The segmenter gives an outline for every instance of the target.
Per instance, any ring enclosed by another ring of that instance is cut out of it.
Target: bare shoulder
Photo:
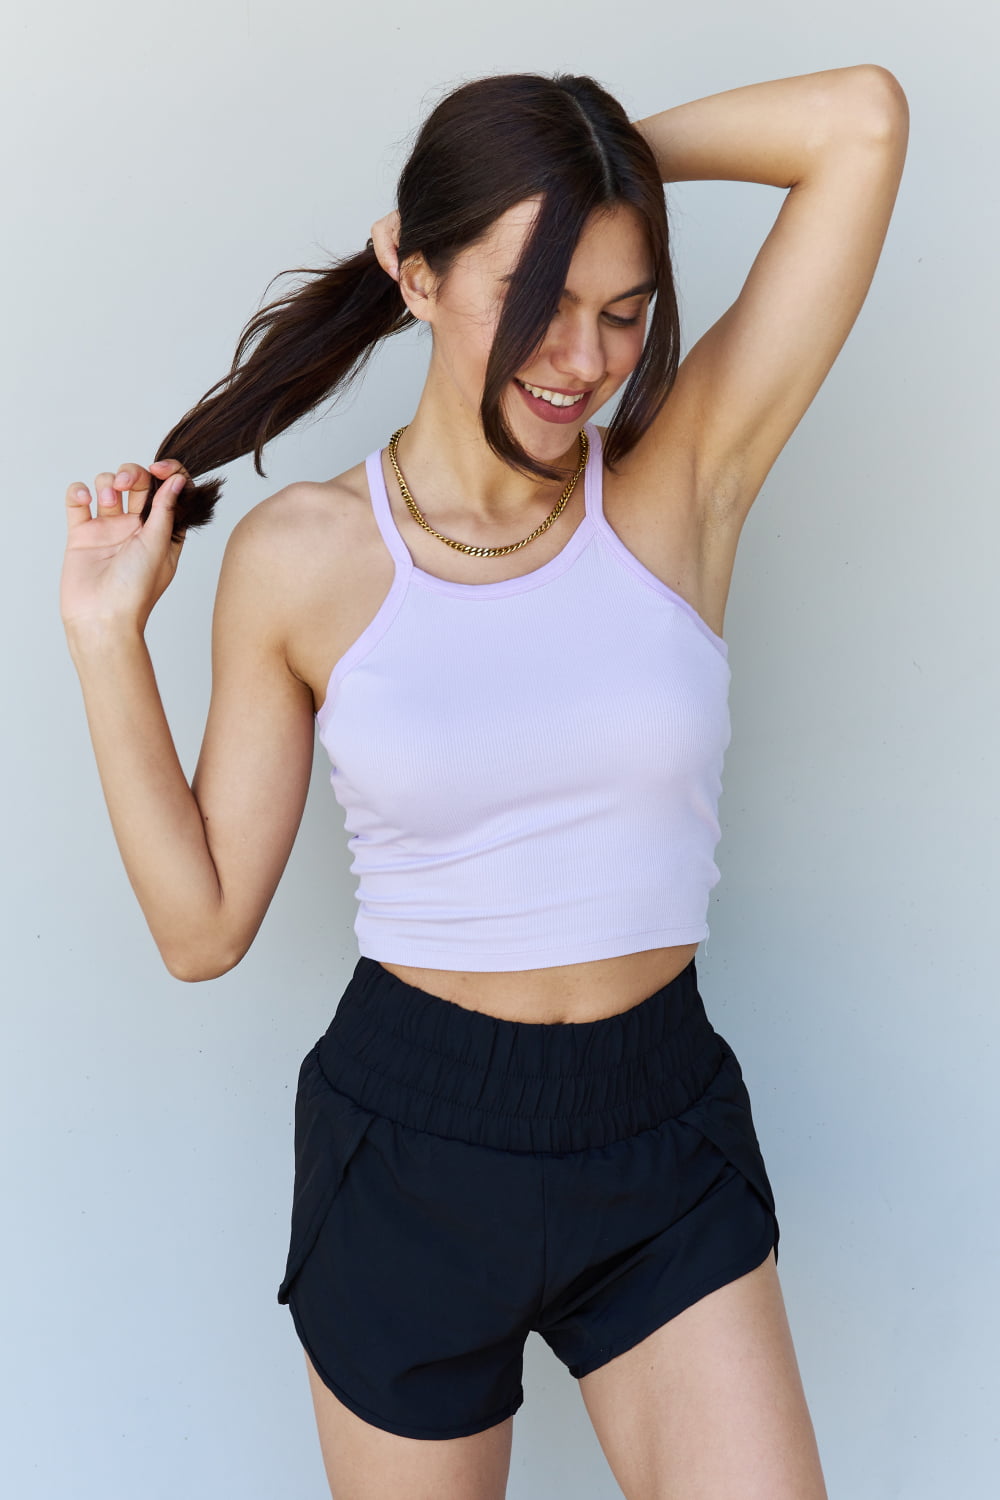
[[[328,481],[295,481],[254,506],[239,520],[229,540],[223,571],[238,572],[242,586],[253,589],[293,673],[311,688],[316,708],[322,702],[331,669],[374,614],[392,582],[392,562],[382,542],[369,497],[363,461]]]
[[[342,539],[353,527],[364,526],[366,505],[356,482],[356,470],[351,469],[329,481],[295,481],[254,505],[234,527],[231,540],[236,549],[249,560],[257,558],[271,563],[276,572],[289,565],[296,566],[321,563],[325,544]]]
[[[227,565],[251,572],[268,600],[278,600],[289,591],[295,596],[314,587],[325,589],[343,562],[368,546],[377,530],[364,486],[363,464],[327,481],[295,481],[251,507],[233,529],[226,549]]]

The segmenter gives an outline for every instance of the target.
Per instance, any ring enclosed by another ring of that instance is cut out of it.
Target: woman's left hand
[[[398,210],[394,210],[372,225],[371,236],[373,248],[379,263],[386,272],[398,282],[399,278],[398,251],[399,232],[401,220]]]

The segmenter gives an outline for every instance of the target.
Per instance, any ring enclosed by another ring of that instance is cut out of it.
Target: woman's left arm
[[[714,519],[735,521],[737,530],[772,465],[812,401],[853,326],[873,278],[895,201],[906,154],[909,118],[906,97],[894,75],[882,66],[865,64],[749,85],[682,104],[633,123],[651,145],[664,182],[712,179],[751,181],[788,189],[783,204],[736,300],[685,356],[667,404],[626,459],[633,483],[641,487],[644,472],[654,485],[664,453],[679,442],[690,444],[697,494]]]

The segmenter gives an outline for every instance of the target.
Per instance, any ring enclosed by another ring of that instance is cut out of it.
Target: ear
[[[406,259],[400,266],[398,284],[404,300],[410,312],[419,320],[430,322],[433,308],[436,286],[436,278],[421,253],[418,252]]]

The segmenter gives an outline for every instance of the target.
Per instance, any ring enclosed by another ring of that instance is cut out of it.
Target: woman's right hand
[[[177,496],[191,478],[177,460],[155,461],[148,470],[135,463],[124,463],[116,473],[100,472],[93,481],[98,513],[91,515],[92,496],[85,486],[75,481],[66,492],[67,542],[60,588],[61,615],[67,631],[80,630],[97,623],[135,627],[142,633],[153,607],[174,576],[184,540],[171,540]],[[145,524],[140,520],[153,478],[160,482]]]
[[[392,210],[371,226],[371,241],[377,260],[384,270],[398,282],[399,278],[398,246],[400,233],[401,219],[398,210]]]

